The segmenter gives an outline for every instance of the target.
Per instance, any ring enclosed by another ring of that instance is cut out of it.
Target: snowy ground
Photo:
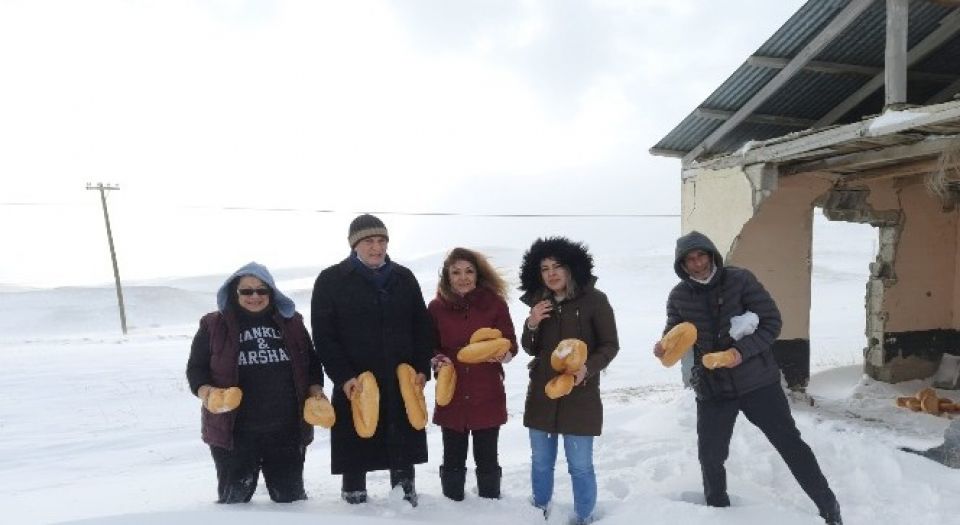
[[[305,477],[310,500],[290,505],[272,504],[261,486],[250,505],[215,506],[215,474],[209,452],[199,439],[199,403],[189,392],[183,373],[189,344],[200,315],[214,307],[213,293],[223,275],[133,283],[126,288],[131,335],[119,336],[112,287],[23,289],[12,283],[0,287],[0,338],[5,367],[0,379],[0,507],[5,523],[253,524],[378,523],[543,523],[542,515],[529,505],[529,448],[521,416],[525,387],[524,358],[507,365],[509,421],[500,434],[504,499],[483,501],[471,493],[459,504],[442,498],[437,475],[441,446],[438,429],[427,427],[432,461],[417,468],[421,505],[413,510],[389,489],[384,472],[370,475],[371,503],[353,507],[339,501],[339,478],[329,475],[329,438],[322,430],[308,452]],[[733,507],[719,510],[697,504],[701,482],[695,447],[695,413],[692,393],[679,386],[679,369],[664,369],[649,353],[662,324],[665,294],[675,281],[671,267],[675,219],[663,219],[625,242],[609,234],[590,243],[598,263],[599,287],[610,295],[618,320],[623,348],[604,378],[605,428],[595,447],[599,489],[599,524],[756,524],[801,525],[822,522],[764,436],[742,418],[734,433],[728,470]],[[846,524],[951,523],[960,513],[960,476],[950,468],[895,450],[900,445],[923,447],[937,445],[948,420],[895,408],[893,397],[912,394],[927,383],[919,380],[890,386],[862,377],[859,364],[863,333],[862,304],[866,266],[872,248],[871,231],[826,227],[819,220],[814,255],[813,374],[809,391],[816,404],[796,399],[793,413],[840,500]],[[311,267],[277,270],[281,285],[308,315],[310,286],[318,269],[332,260]],[[517,243],[483,247],[511,278],[531,232],[518,227]],[[561,457],[550,524],[565,524],[572,513],[570,483]],[[405,259],[431,296],[442,251]],[[511,307],[518,325],[525,311],[515,302]],[[593,241],[586,230],[570,232],[571,237]],[[940,391],[941,396],[960,398],[956,392]],[[475,235],[464,230],[465,245]]]

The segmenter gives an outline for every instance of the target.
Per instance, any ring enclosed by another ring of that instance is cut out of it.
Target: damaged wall
[[[957,329],[957,270],[958,264],[957,211],[943,212],[939,199],[929,193],[920,178],[878,180],[865,185],[870,190],[869,205],[875,210],[901,211],[898,226],[881,226],[879,251],[876,263],[872,264],[867,301],[868,349],[865,359],[865,370],[873,377],[890,382],[930,377],[935,371],[942,353],[960,353],[960,333]]]

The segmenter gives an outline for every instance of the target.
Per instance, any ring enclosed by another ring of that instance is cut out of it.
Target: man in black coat
[[[732,266],[724,267],[722,257],[710,239],[698,232],[694,231],[677,239],[674,267],[681,281],[672,289],[667,302],[667,321],[664,333],[681,322],[692,322],[697,328],[691,383],[697,396],[698,457],[701,465],[705,498],[708,506],[729,507],[724,464],[737,415],[741,412],[766,435],[828,524],[841,525],[839,505],[810,448],[801,438],[780,383],[780,375],[771,348],[780,332],[782,321],[774,300],[749,270]],[[733,359],[725,366],[709,370],[702,362],[704,354],[728,350]],[[756,315],[755,326],[745,330],[733,329],[736,338],[731,336],[731,319],[750,312]],[[665,352],[658,341],[653,353],[659,358]]]
[[[366,502],[366,472],[390,469],[391,486],[401,485],[406,500],[416,507],[417,497],[414,485],[414,465],[427,462],[426,431],[413,428],[408,419],[397,379],[397,366],[404,362],[415,369],[418,386],[422,388],[429,374],[434,345],[434,333],[419,284],[410,270],[390,260],[387,254],[388,232],[381,220],[365,213],[353,220],[349,228],[348,241],[352,250],[345,260],[322,271],[315,282],[312,299],[312,328],[316,349],[326,372],[334,383],[332,403],[336,414],[336,423],[331,430],[331,469],[333,474],[342,474],[342,498],[350,503]],[[380,393],[379,420],[375,433],[370,438],[360,438],[354,426],[349,398],[360,386],[357,377],[367,370],[375,376]]]

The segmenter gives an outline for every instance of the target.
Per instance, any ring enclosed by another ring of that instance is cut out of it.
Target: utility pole
[[[119,186],[107,185],[100,183],[94,184],[87,183],[86,190],[99,190],[101,199],[109,246],[115,280],[116,291],[120,315],[122,331],[125,336],[127,333],[127,325],[121,284],[112,233],[106,201],[106,195],[105,191],[114,190],[120,190]]]

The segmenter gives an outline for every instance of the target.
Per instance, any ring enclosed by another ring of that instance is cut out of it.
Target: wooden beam
[[[806,71],[831,74],[855,74],[867,76],[873,76],[884,71],[879,67],[819,61],[809,61],[802,69]],[[754,55],[747,59],[747,64],[753,66],[777,69],[782,69],[789,63],[789,59],[783,58]]]
[[[939,27],[907,52],[907,67],[918,62],[955,35],[960,29],[960,10],[955,10],[941,20]],[[858,90],[843,101],[816,122],[814,127],[823,127],[833,124],[878,89],[884,85],[884,76],[880,74],[872,78]]]
[[[681,158],[687,153],[686,151],[676,150],[661,148],[654,148],[649,149],[648,151],[651,155],[664,157]]]
[[[896,160],[904,160],[939,155],[945,151],[956,148],[960,148],[960,137],[946,137],[944,138],[931,138],[910,144],[901,145],[847,154],[785,167],[781,168],[781,175],[790,175],[808,172],[858,170],[865,169],[872,165],[887,163]]]
[[[789,64],[785,67],[727,120],[707,137],[683,158],[683,163],[689,163],[703,153],[710,150],[716,143],[739,124],[765,102],[791,79],[798,71],[831,43],[836,37],[865,11],[872,4],[874,0],[851,0],[847,6],[836,15],[827,26],[790,60]]]
[[[776,115],[760,114],[753,114],[744,119],[745,122],[749,122],[763,124],[768,124],[805,129],[811,127],[815,121],[811,119],[806,119]],[[699,117],[716,120],[727,120],[735,114],[733,111],[727,111],[701,107],[694,110],[694,115]]]
[[[810,61],[802,70],[806,71],[829,74],[854,74],[871,77],[884,73],[884,68],[880,67],[819,61]],[[942,73],[933,73],[922,71],[908,70],[907,74],[910,79],[938,82],[951,82],[960,79],[960,74]],[[773,69],[783,69],[790,59],[755,55],[747,58],[747,64],[758,67],[763,67]]]
[[[922,173],[931,173],[935,171],[939,168],[940,163],[939,159],[928,159],[919,161],[865,170],[843,176],[841,180],[846,182],[861,181],[869,179],[875,180],[912,175]]]
[[[886,35],[884,81],[885,89],[885,107],[904,104],[907,100],[907,46],[909,7],[908,0],[886,0]]]
[[[926,101],[927,105],[943,103],[951,100],[960,94],[960,79],[958,79]]]

